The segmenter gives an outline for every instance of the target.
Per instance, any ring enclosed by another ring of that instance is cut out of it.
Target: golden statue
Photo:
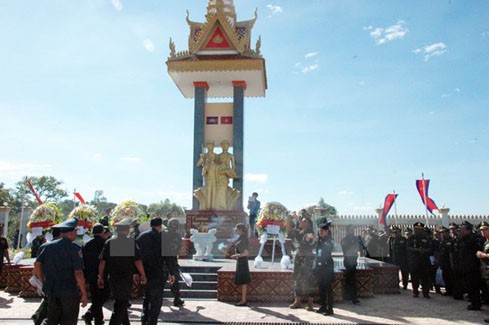
[[[202,167],[202,175],[204,179],[204,186],[195,190],[193,195],[199,200],[199,210],[232,210],[236,208],[236,202],[240,194],[238,190],[234,189],[229,186],[229,180],[237,177],[235,169],[235,159],[233,155],[228,152],[229,146],[229,141],[223,141],[221,144],[223,151],[218,156],[214,152],[214,143],[209,140],[206,144],[207,153],[201,153],[197,166]]]

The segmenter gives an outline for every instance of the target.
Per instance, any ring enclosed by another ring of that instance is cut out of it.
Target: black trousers
[[[48,325],[77,325],[79,311],[80,299],[79,297],[48,297]]]
[[[453,280],[452,269],[448,266],[442,266],[442,270],[443,280],[445,284],[445,293],[450,296],[453,295]]]
[[[110,291],[109,286],[104,286],[104,288],[98,288],[97,281],[89,281],[89,287],[91,295],[91,305],[84,316],[86,320],[93,320],[95,325],[104,324],[103,318],[104,320],[103,313],[103,306],[109,297]]]
[[[158,319],[161,309],[163,298],[165,280],[163,277],[149,278],[145,288],[143,299],[142,325],[157,325]]]
[[[133,280],[131,275],[129,276],[120,277],[114,278],[109,278],[110,289],[113,295],[114,301],[114,306],[109,325],[126,325],[130,324],[127,310],[130,298]]]
[[[345,270],[345,299],[352,300],[352,301],[357,300],[356,276],[356,266],[352,266],[350,267],[346,267]]]
[[[470,272],[467,272],[463,274],[463,278],[465,287],[466,287],[469,298],[470,301],[472,306],[476,307],[480,307],[481,305],[480,294],[480,281],[481,277],[480,272],[478,269]]]
[[[47,297],[43,297],[42,301],[38,308],[32,316],[35,325],[41,325],[46,318],[47,320],[48,310],[48,301]]]
[[[421,283],[423,295],[427,296],[429,293],[431,286],[431,272],[430,274],[431,269],[422,268],[420,269],[413,269],[411,272],[411,276],[413,291],[414,295],[419,293],[419,286]]]
[[[317,284],[319,292],[319,302],[322,310],[332,310],[334,301],[333,287],[334,275],[334,265],[326,265],[324,266],[317,266],[314,271],[317,280]]]

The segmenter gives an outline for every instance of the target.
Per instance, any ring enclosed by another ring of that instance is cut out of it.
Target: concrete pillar
[[[244,148],[244,93],[246,89],[246,81],[233,81],[234,92],[233,93],[233,155],[235,156],[236,166],[236,171],[238,178],[233,180],[233,188],[237,190],[241,193],[236,205],[241,210],[243,206],[243,199],[244,195],[243,190],[243,180],[244,172],[243,174]]]
[[[449,226],[449,219],[448,214],[450,210],[451,209],[447,208],[443,207],[444,208],[440,208],[439,211],[441,215],[441,218],[442,226],[448,228]]]
[[[378,217],[377,226],[377,230],[385,230],[383,225],[379,225],[381,224],[379,222],[383,212],[383,208],[379,208],[375,209],[375,211],[376,212]]]
[[[194,82],[195,91],[194,102],[194,136],[193,169],[193,185],[192,192],[198,188],[203,186],[203,178],[201,173],[201,169],[196,166],[202,152],[202,147],[204,144],[205,110],[205,106],[207,98],[207,92],[209,87],[206,81],[202,81],[200,82]],[[198,200],[193,196],[192,207],[193,210],[197,210],[199,206]]]
[[[11,209],[6,205],[2,206],[0,206],[0,224],[4,225],[3,226],[3,231],[4,232],[0,233],[0,236],[6,237],[7,233],[8,233],[8,229],[9,213]]]

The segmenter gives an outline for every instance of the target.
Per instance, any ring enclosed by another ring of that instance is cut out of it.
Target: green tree
[[[11,192],[11,190],[6,188],[5,187],[4,183],[0,183],[0,205],[2,206],[6,205],[3,203],[7,203],[7,207],[8,206],[12,208],[13,207],[15,203],[15,199]]]
[[[103,190],[96,190],[94,194],[94,199],[89,203],[94,206],[95,206],[98,212],[100,217],[104,216],[112,210],[116,205],[115,203],[109,202],[108,202],[106,196],[105,198]]]
[[[325,209],[328,211],[329,215],[333,216],[337,215],[337,211],[335,207],[326,203],[324,200],[325,199],[321,197],[318,203],[318,207],[321,209]]]
[[[173,213],[176,218],[184,218],[185,216],[184,208],[180,206],[175,203],[173,203],[168,199],[163,200],[165,201],[161,201],[158,203],[153,203],[148,206],[147,211],[150,215],[158,216],[164,218],[165,218],[168,213]]]
[[[68,196],[68,191],[59,187],[64,183],[51,176],[42,176],[40,177],[29,177],[29,181],[30,180],[35,190],[43,202],[51,202],[58,203],[64,198]],[[33,203],[35,200],[34,196],[29,189],[25,181],[26,177],[21,181],[17,182],[16,187],[16,195],[20,198],[25,197],[26,201]]]

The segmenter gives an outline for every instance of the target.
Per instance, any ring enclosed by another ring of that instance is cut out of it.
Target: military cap
[[[332,221],[328,220],[327,217],[323,217],[318,220],[318,227],[322,229],[329,229],[330,224],[331,226]]]
[[[129,217],[126,217],[119,221],[114,224],[117,227],[128,227],[132,225],[133,221],[133,219]]]
[[[412,226],[415,228],[423,228],[426,226],[421,222],[417,222]]]
[[[57,228],[61,230],[61,232],[67,232],[72,231],[77,227],[78,223],[78,219],[76,218],[72,218],[65,220],[66,221],[60,223],[53,226],[53,228]]]
[[[108,230],[108,227],[100,223],[97,223],[93,226],[92,231],[93,235],[102,233],[106,230]]]
[[[453,228],[458,229],[459,227],[459,225],[457,223],[453,222],[449,224],[449,228],[451,229],[455,229]]]
[[[463,221],[461,224],[461,226],[465,226],[466,228],[470,230],[473,229],[473,224],[468,221]]]
[[[162,223],[162,218],[158,217],[151,219],[150,224],[151,227],[154,227],[161,226],[163,222]]]
[[[237,229],[243,230],[243,231],[247,229],[246,225],[242,223],[238,223],[234,228],[234,230],[239,230]]]
[[[480,231],[481,230],[484,230],[489,229],[489,223],[485,222],[487,221],[482,221],[479,226]]]
[[[399,227],[392,225],[391,227],[390,225],[390,230],[394,232],[400,232],[401,229]]]

